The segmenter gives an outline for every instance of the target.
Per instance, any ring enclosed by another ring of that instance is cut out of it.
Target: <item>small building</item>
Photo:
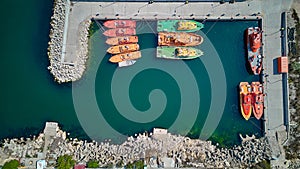
[[[277,59],[278,63],[278,73],[288,73],[288,57],[284,56],[280,57]]]
[[[163,167],[166,168],[175,168],[175,162],[173,158],[163,157],[161,160],[163,164]]]
[[[85,169],[86,168],[84,164],[78,164],[74,166],[74,169]]]
[[[46,166],[46,161],[44,160],[38,160],[36,163],[36,169],[44,169],[48,166]]]

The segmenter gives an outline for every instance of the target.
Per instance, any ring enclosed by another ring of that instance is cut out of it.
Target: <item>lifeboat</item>
[[[251,27],[246,30],[246,41],[248,57],[248,61],[250,65],[252,71],[255,75],[259,75],[261,73],[262,65],[262,44],[261,40],[262,36],[262,32],[259,27]]]
[[[117,63],[125,61],[135,60],[141,58],[141,52],[139,51],[134,51],[136,52],[131,52],[119,54],[113,56],[108,60],[113,63]]]
[[[104,22],[104,24],[103,25],[108,28],[135,28],[136,26],[136,21],[132,20],[111,20]]]
[[[110,37],[125,36],[134,35],[136,34],[136,30],[132,28],[116,28],[114,29],[110,29],[106,30],[103,34],[106,36]]]
[[[138,36],[124,36],[120,37],[116,37],[108,38],[106,41],[107,44],[110,45],[120,45],[134,43],[138,43]]]
[[[138,51],[139,49],[139,45],[137,44],[127,44],[123,45],[113,46],[107,49],[107,52],[111,54],[127,53],[128,52]]]
[[[247,121],[250,118],[252,110],[252,98],[251,87],[248,82],[240,82],[239,86],[240,90],[240,106],[242,115]]]
[[[195,46],[199,45],[203,42],[203,38],[201,36],[194,33],[178,32],[159,32],[158,35],[158,45],[161,46]]]
[[[252,94],[253,102],[252,100],[253,113],[257,120],[258,118],[258,120],[262,117],[264,106],[264,99],[263,88],[262,84],[259,83],[261,82],[252,82],[251,85],[252,90]]]

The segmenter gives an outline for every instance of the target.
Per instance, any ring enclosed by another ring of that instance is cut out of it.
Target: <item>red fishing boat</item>
[[[248,61],[252,70],[252,71],[255,75],[259,75],[261,71],[262,67],[262,44],[261,40],[262,36],[262,32],[260,28],[258,27],[251,27],[246,30],[246,42],[248,54]]]
[[[134,35],[136,34],[136,30],[132,28],[116,28],[114,29],[110,29],[106,30],[103,34],[106,36],[110,37],[123,36]]]
[[[252,102],[251,87],[248,82],[240,82],[239,86],[240,90],[240,106],[242,115],[247,121],[250,118],[252,110]]]
[[[135,28],[136,26],[136,21],[132,20],[111,20],[104,22],[104,24],[103,25],[108,28]]]
[[[259,83],[261,82],[252,82],[251,85],[252,90],[252,94],[253,102],[252,100],[253,112],[254,116],[259,120],[262,117],[264,105],[264,101],[263,88],[262,84]]]

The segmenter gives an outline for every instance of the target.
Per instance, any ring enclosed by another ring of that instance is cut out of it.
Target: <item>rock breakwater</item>
[[[101,142],[99,143],[94,141],[90,142],[70,138],[66,138],[66,133],[58,129],[54,137],[47,137],[47,134],[42,133],[37,138],[17,139],[5,139],[0,150],[0,154],[2,158],[9,158],[22,159],[28,157],[35,157],[44,150],[46,161],[56,161],[57,157],[67,154],[72,156],[75,161],[85,163],[91,160],[97,160],[102,167],[120,164],[125,165],[133,162],[137,160],[143,159],[147,165],[151,165],[151,161],[154,157],[157,165],[163,166],[162,159],[167,158],[172,159],[177,167],[188,167],[222,168],[251,166],[252,165],[266,159],[270,159],[270,149],[267,140],[264,138],[258,139],[254,138],[245,140],[241,145],[230,148],[221,148],[213,144],[209,141],[204,141],[197,139],[192,139],[183,136],[173,135],[169,133],[165,134],[157,134],[149,135],[145,133],[137,135],[137,137],[130,137],[122,144],[118,145],[112,144],[109,142]]]
[[[77,42],[71,42],[77,45],[77,49],[74,53],[74,58],[75,62],[70,63],[64,61],[65,52],[64,48],[66,47],[65,40],[66,42],[66,37],[67,31],[66,27],[68,23],[67,22],[69,6],[70,4],[68,0],[56,0],[54,4],[53,12],[53,16],[51,18],[51,23],[50,38],[48,50],[48,55],[50,62],[50,66],[48,66],[48,69],[54,77],[55,80],[59,83],[75,81],[81,78],[86,68],[85,64],[88,57],[88,33],[91,22],[90,17],[80,23],[78,30],[78,37]]]

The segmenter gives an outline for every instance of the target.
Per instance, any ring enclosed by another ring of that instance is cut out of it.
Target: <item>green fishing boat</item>
[[[194,32],[199,30],[205,27],[204,26],[202,23],[194,21],[195,20],[158,20],[157,25],[157,31],[160,32],[164,31],[169,32]]]
[[[159,47],[158,45],[157,50],[157,58],[174,59],[194,59],[203,55],[203,52],[200,50],[195,48],[189,47],[175,47],[163,46]]]

